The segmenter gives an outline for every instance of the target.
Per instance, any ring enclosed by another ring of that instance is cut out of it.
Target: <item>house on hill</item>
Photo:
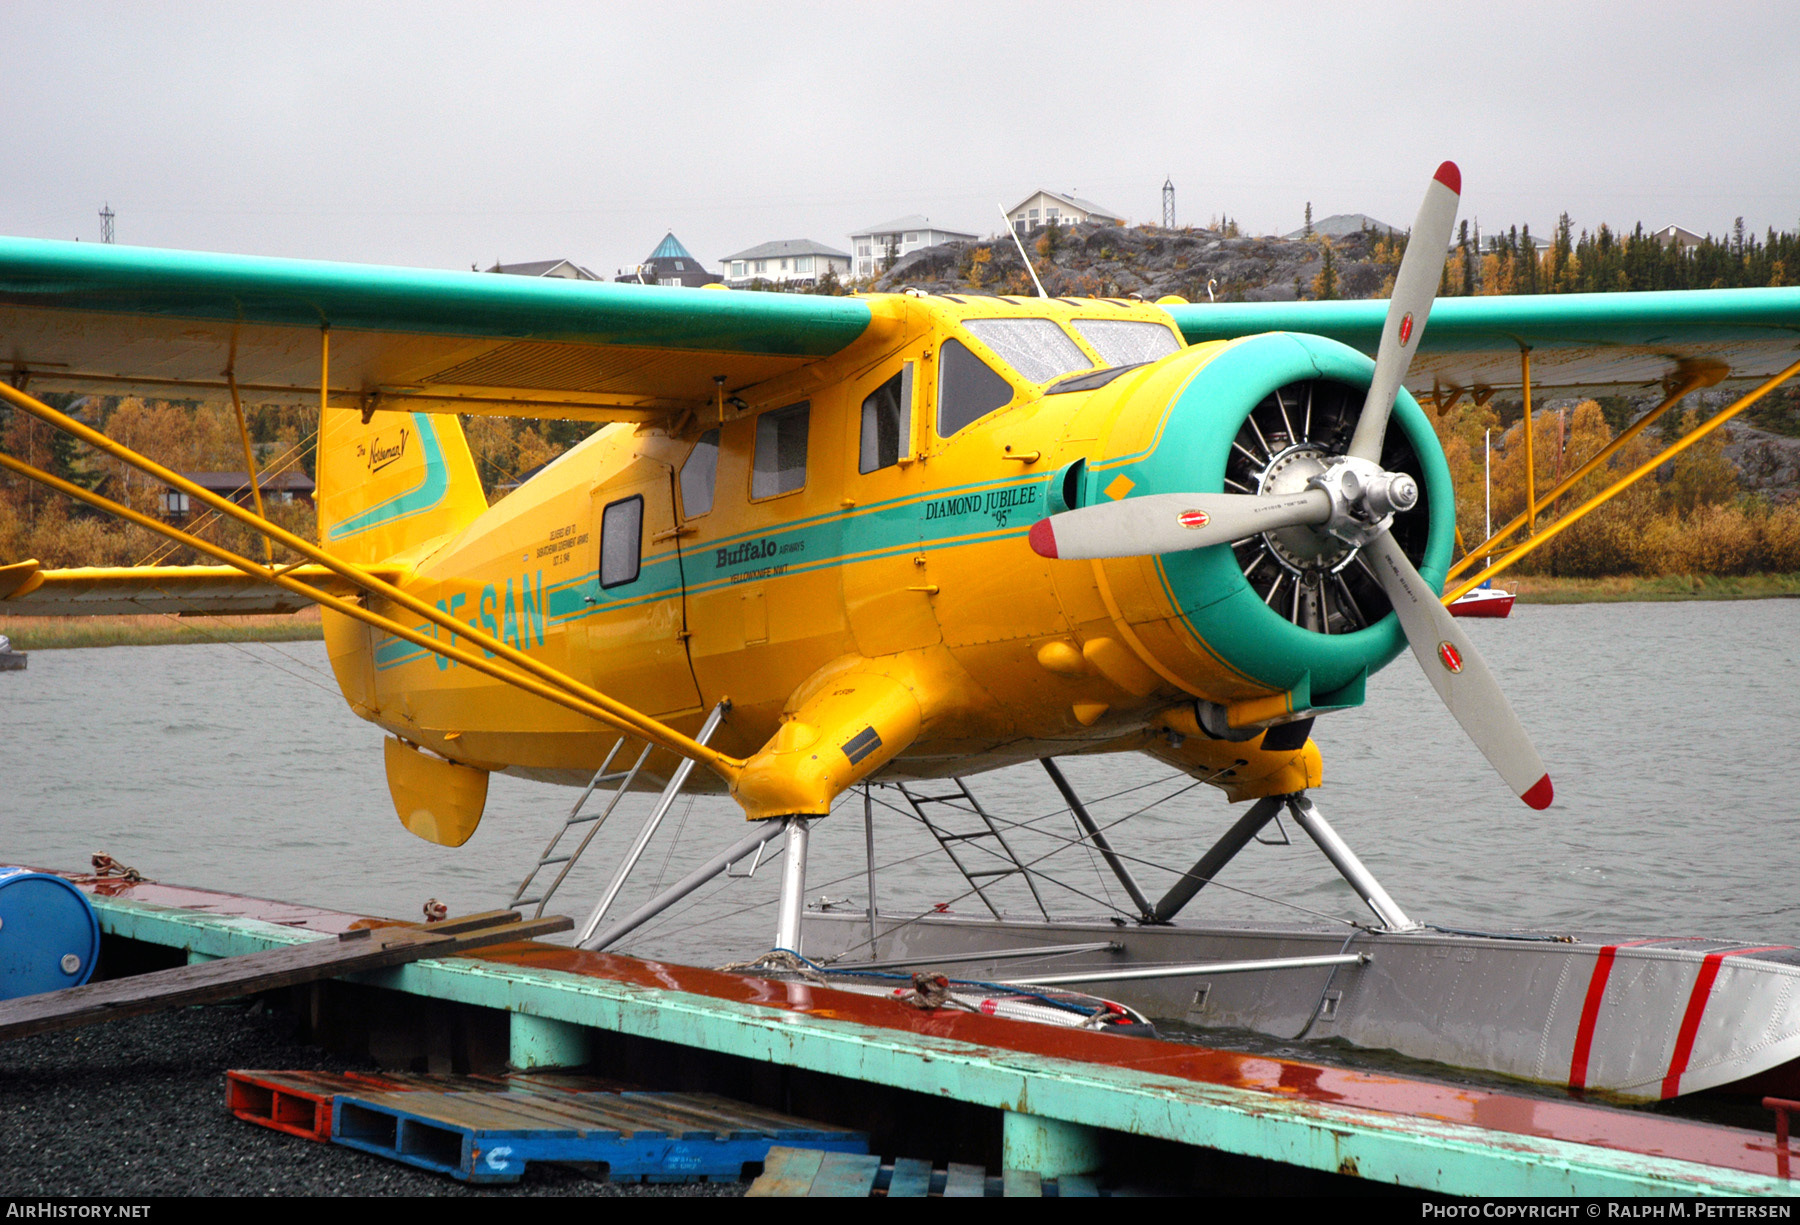
[[[620,269],[614,281],[624,283],[637,283],[670,286],[699,287],[719,282],[720,277],[703,266],[670,231],[645,260],[634,269]]]
[[[1683,227],[1671,224],[1651,233],[1650,237],[1665,246],[1674,246],[1681,250],[1687,250],[1699,246],[1704,240],[1703,236]]]
[[[769,241],[723,257],[722,269],[726,284],[733,288],[742,288],[760,280],[777,285],[797,288],[813,286],[830,271],[845,280],[851,275],[852,258],[849,254],[808,239]]]
[[[313,506],[316,487],[312,479],[299,470],[275,473],[259,473],[257,483],[265,505],[283,505],[298,502],[309,507]],[[248,508],[254,505],[248,473],[241,471],[184,472],[179,475],[210,492]],[[177,520],[185,519],[191,511],[189,495],[180,490],[171,488],[162,493],[162,508],[166,519]]]
[[[1067,225],[1090,221],[1119,225],[1126,223],[1124,218],[1088,200],[1040,189],[1009,210],[1006,214],[1015,232],[1023,235],[1052,224]]]
[[[949,230],[932,224],[924,215],[907,215],[856,232],[851,235],[855,261],[854,275],[859,278],[873,277],[884,271],[890,253],[897,259],[918,250],[948,242],[975,239],[975,234]]]
[[[524,276],[593,281],[602,280],[597,274],[567,259],[559,259],[511,264],[497,263],[485,271],[491,273]]]

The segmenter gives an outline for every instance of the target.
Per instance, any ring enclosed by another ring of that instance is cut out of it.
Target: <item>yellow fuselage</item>
[[[1169,402],[1228,342],[1181,350],[1086,391],[1046,392],[1056,382],[1030,383],[967,327],[987,318],[1132,321],[1174,328],[1159,307],[1121,302],[894,297],[871,298],[879,323],[855,346],[780,382],[746,390],[668,427],[606,426],[455,534],[425,542],[396,560],[411,568],[408,590],[690,735],[721,698],[732,706],[712,745],[737,758],[807,746],[864,716],[831,707],[890,700],[833,678],[876,673],[918,709],[894,716],[876,771],[889,778],[963,774],[1052,754],[1145,748],[1217,782],[1235,798],[1297,789],[1318,782],[1313,746],[1260,753],[1256,742],[1211,740],[1194,727],[1193,700],[1284,712],[1281,686],[1244,674],[1192,631],[1155,558],[1085,563],[1041,558],[1026,545],[1027,529],[1079,486],[1098,498],[1124,495],[1108,461],[1158,446]],[[463,764],[567,783],[585,783],[618,733],[357,623],[327,615],[329,649],[345,694],[357,712],[411,742]],[[1011,400],[944,437],[942,363],[953,340],[1007,382]],[[896,376],[907,395],[900,435],[870,451],[870,398],[892,411]],[[830,791],[871,774],[853,761],[819,785]],[[1095,366],[1111,365],[1072,326],[1063,328]],[[647,774],[665,777],[674,758],[658,752]],[[701,471],[716,440],[716,471],[707,491]]]

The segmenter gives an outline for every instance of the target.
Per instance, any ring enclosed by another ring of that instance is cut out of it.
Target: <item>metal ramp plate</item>
[[[921,1198],[926,1197],[1096,1197],[1102,1194],[1094,1177],[1082,1175],[1045,1178],[1029,1171],[1009,1169],[992,1176],[981,1166],[956,1162],[935,1171],[928,1161],[902,1157],[884,1165],[878,1156],[780,1146],[769,1149],[764,1169],[746,1194],[750,1197],[808,1198],[853,1197]]]

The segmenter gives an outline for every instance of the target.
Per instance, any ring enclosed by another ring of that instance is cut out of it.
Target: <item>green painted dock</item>
[[[1096,1173],[1123,1138],[1148,1140],[1355,1178],[1419,1191],[1468,1196],[1793,1196],[1796,1184],[1777,1177],[1773,1135],[1629,1111],[1161,1042],[1031,1025],[975,1015],[919,1013],[877,997],[523,942],[356,974],[349,979],[363,989],[487,1010],[504,1029],[505,1056],[517,1068],[584,1064],[598,1043],[623,1037],[674,1051],[799,1071],[997,1113],[1001,1165],[1048,1178]],[[106,936],[180,952],[192,961],[258,952],[332,937],[356,916],[166,886],[86,881]]]

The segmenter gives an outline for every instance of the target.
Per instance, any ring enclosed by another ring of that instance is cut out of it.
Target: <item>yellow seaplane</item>
[[[1533,515],[1457,562],[1450,471],[1414,388],[1435,398],[1537,387],[1665,391],[1664,402],[1634,433],[1695,389],[1726,383],[1754,388],[1671,449],[1687,446],[1799,371],[1800,290],[1450,299],[1432,310],[1461,187],[1448,162],[1429,184],[1390,302],[1223,304],[902,293],[823,297],[598,284],[11,239],[0,241],[0,397],[290,550],[291,564],[238,555],[1,452],[0,466],[194,547],[217,566],[48,570],[27,559],[0,566],[0,608],[20,613],[269,612],[321,604],[330,662],[351,710],[385,730],[386,770],[399,819],[419,837],[458,846],[477,828],[492,771],[591,788],[633,760],[628,786],[729,791],[754,827],[703,871],[718,872],[785,830],[787,871],[777,943],[798,948],[807,824],[859,783],[948,778],[1073,754],[1143,752],[1254,806],[1167,897],[1152,903],[1092,828],[1144,923],[1164,922],[1278,811],[1293,812],[1392,932],[1415,928],[1304,797],[1323,777],[1311,721],[1361,704],[1368,677],[1409,648],[1449,711],[1527,805],[1551,803],[1550,774],[1447,603],[1577,519],[1535,520],[1617,448],[1531,498]],[[318,403],[316,545],[52,408],[44,391]],[[492,506],[484,495],[458,417],[483,413],[609,423]],[[581,937],[592,948],[618,938],[597,926],[604,903]]]

